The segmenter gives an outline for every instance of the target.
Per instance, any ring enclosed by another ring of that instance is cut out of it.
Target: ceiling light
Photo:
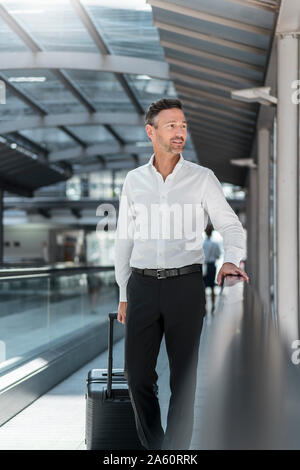
[[[136,77],[134,78],[141,80],[151,80],[151,77],[147,75],[136,75]]]
[[[252,88],[239,90],[232,90],[231,95],[232,99],[247,102],[259,102],[260,104],[272,106],[277,104],[277,98],[270,95],[271,87],[260,87],[256,88]]]
[[[231,159],[230,162],[233,165],[241,167],[256,168],[257,168],[257,166],[253,159],[254,158],[240,158],[236,159]]]
[[[11,77],[9,78],[9,82],[44,82],[46,79],[46,77],[38,77],[31,76],[27,77]]]

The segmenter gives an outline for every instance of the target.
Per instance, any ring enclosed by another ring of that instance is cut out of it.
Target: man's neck
[[[180,154],[160,154],[159,152],[155,152],[154,155],[153,164],[157,171],[162,174],[164,181],[168,175],[172,172],[178,162],[180,158]]]

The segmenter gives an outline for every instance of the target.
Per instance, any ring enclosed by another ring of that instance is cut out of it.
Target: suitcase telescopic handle
[[[110,398],[112,393],[112,381],[113,359],[113,326],[114,322],[117,318],[118,313],[109,313],[109,324],[108,345],[108,365],[107,386],[107,397]]]

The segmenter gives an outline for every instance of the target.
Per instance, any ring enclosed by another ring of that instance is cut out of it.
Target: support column
[[[258,143],[257,147],[258,157],[258,220],[257,218],[258,226],[258,293],[263,306],[266,312],[269,312],[270,306],[270,232],[269,207],[270,189],[269,164],[270,150],[270,130],[266,127],[262,127],[258,129]]]
[[[257,262],[257,235],[258,231],[257,216],[257,172],[256,168],[249,168],[249,185],[247,197],[247,224],[246,222],[247,230],[247,256],[246,271],[249,275],[250,281],[254,288],[257,289],[257,279],[258,275]]]
[[[277,289],[278,323],[281,335],[288,345],[294,340],[299,338],[298,323],[299,296],[298,269],[299,258],[298,241],[298,200],[299,196],[298,173],[298,106],[292,102],[292,82],[298,79],[298,37],[291,33],[283,33],[278,36],[278,79],[277,134],[277,179],[276,183],[277,201]]]
[[[4,245],[4,241],[3,222],[3,196],[4,190],[0,188],[0,264],[4,263],[3,262]]]

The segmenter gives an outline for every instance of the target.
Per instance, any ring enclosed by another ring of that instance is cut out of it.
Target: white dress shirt
[[[215,229],[222,235],[224,244],[224,262],[230,262],[238,266],[245,253],[245,235],[244,230],[237,216],[225,199],[221,185],[212,170],[184,159],[181,153],[179,159],[172,172],[167,176],[165,182],[162,176],[153,165],[154,153],[149,162],[128,172],[124,181],[120,200],[115,242],[115,273],[116,281],[119,286],[119,301],[127,301],[126,286],[131,273],[131,267],[156,269],[161,268],[175,268],[206,261],[203,249],[203,233],[209,217]]]

